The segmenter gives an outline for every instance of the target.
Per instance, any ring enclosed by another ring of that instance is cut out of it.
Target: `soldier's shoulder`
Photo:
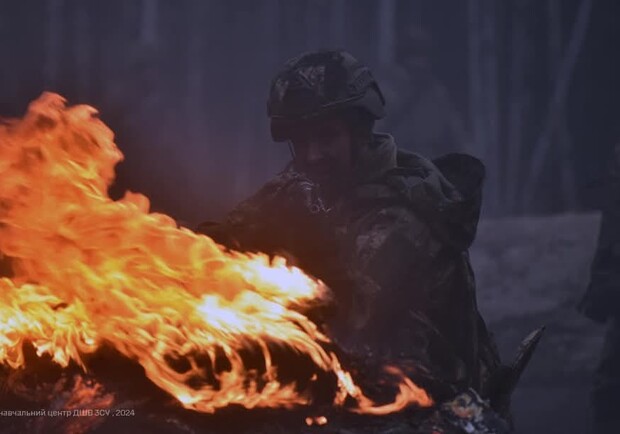
[[[464,154],[450,154],[432,161],[413,153],[399,153],[398,166],[390,170],[376,183],[365,186],[358,194],[368,199],[371,208],[387,214],[393,221],[397,221],[401,224],[407,222],[416,227],[429,227],[434,236],[457,250],[465,250],[474,240],[480,211],[481,191],[484,175],[484,165],[475,157]]]
[[[432,235],[430,226],[424,218],[417,211],[404,201],[394,201],[390,203],[386,203],[376,206],[370,206],[358,214],[358,218],[350,225],[349,229],[357,239],[357,243],[371,248],[381,246],[387,243],[401,246],[406,250],[421,243],[425,244]]]

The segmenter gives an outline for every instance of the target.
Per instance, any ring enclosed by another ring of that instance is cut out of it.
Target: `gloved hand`
[[[282,174],[277,190],[274,195],[275,205],[276,210],[289,214],[289,217],[306,219],[315,215],[319,220],[331,211],[325,204],[320,192],[320,186],[301,173],[291,170]]]
[[[274,194],[272,209],[268,212],[270,220],[280,226],[276,229],[286,231],[288,235],[288,242],[297,252],[303,252],[304,258],[336,251],[338,242],[336,238],[331,209],[327,207],[321,195],[320,186],[302,174],[294,171],[289,171],[282,176],[278,191]]]

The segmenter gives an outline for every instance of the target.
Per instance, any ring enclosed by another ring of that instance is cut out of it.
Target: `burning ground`
[[[107,192],[122,154],[113,142],[113,133],[97,118],[95,110],[87,106],[67,107],[64,100],[56,94],[45,94],[31,105],[23,119],[3,122],[0,128],[0,249],[10,274],[0,280],[0,361],[3,365],[3,407],[30,404],[62,410],[85,408],[116,409],[134,407],[146,399],[172,411],[196,414],[241,407],[248,409],[297,409],[286,414],[304,421],[299,407],[319,404],[326,408],[340,407],[352,413],[379,415],[400,411],[409,406],[428,407],[433,401],[395,367],[389,367],[376,377],[393,393],[391,399],[378,404],[365,395],[342,364],[339,352],[306,313],[314,307],[329,302],[329,289],[281,259],[226,251],[206,237],[178,227],[170,217],[149,212],[149,200],[140,194],[128,193],[118,202],[109,198]],[[53,429],[76,432],[96,428],[102,421],[86,418]],[[50,422],[33,420],[27,430],[48,430]],[[306,423],[322,424],[326,421],[318,415]]]
[[[399,383],[410,389],[409,401],[424,400],[418,389],[391,375],[387,377],[340,354],[305,313],[314,306],[329,301],[328,289],[282,261],[222,251],[206,238],[177,227],[167,216],[149,213],[147,198],[133,193],[114,203],[105,194],[121,155],[112,142],[112,133],[94,117],[94,110],[85,106],[66,108],[61,98],[50,94],[35,103],[23,119],[0,124],[0,252],[13,258],[9,269],[5,260],[0,300],[0,409],[61,411],[85,409],[134,410],[136,415],[113,417],[2,417],[1,433],[115,431],[176,433],[207,432],[285,433],[298,432],[408,432],[407,418],[424,411],[413,405],[392,416],[374,418],[337,410],[343,406],[353,410],[372,405],[362,399],[345,398],[341,406],[334,406],[335,397],[357,393],[341,363],[370,395],[379,383],[392,383],[384,403],[395,397]],[[585,433],[589,383],[600,349],[602,330],[579,316],[573,308],[585,287],[600,218],[595,214],[482,221],[472,253],[481,310],[495,333],[505,358],[511,358],[519,340],[534,328],[547,323],[547,332],[513,399],[517,432]],[[315,427],[326,414],[328,425]],[[231,386],[225,394],[222,384]]]

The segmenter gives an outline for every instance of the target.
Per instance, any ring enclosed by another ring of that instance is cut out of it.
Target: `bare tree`
[[[486,206],[489,213],[497,214],[501,211],[500,196],[501,187],[500,170],[499,127],[498,72],[498,58],[496,22],[496,4],[494,0],[469,0],[468,10],[469,20],[469,37],[470,57],[469,61],[470,73],[470,115],[472,119],[474,146],[478,155],[482,157],[487,166]]]
[[[251,147],[256,144],[253,133],[256,120],[250,104],[240,104],[234,110],[239,114],[235,118],[235,127],[232,148],[234,153],[232,157],[237,170],[232,180],[233,196],[238,199],[248,194],[252,183],[251,175],[253,166]],[[246,64],[257,64],[260,54],[259,50],[250,50],[246,56],[236,58],[233,63],[234,77],[236,77],[236,85],[235,94],[240,101],[252,93],[248,86],[251,82],[247,79]],[[247,9],[233,9],[236,18],[233,25],[234,47],[242,47],[243,43],[240,38],[250,29],[250,34],[255,34],[258,27],[253,15],[255,10]]]
[[[384,0],[379,2],[378,3],[378,12],[377,16],[378,22],[378,32],[377,55],[380,65],[388,65],[393,63],[395,54],[395,20],[396,4],[395,0]]]
[[[486,0],[482,12],[483,55],[482,62],[483,67],[485,116],[486,123],[485,134],[485,160],[489,163],[487,179],[488,179],[487,196],[490,203],[489,211],[494,214],[501,213],[501,181],[500,177],[501,169],[501,159],[499,137],[498,53],[498,41],[496,15],[496,0]]]
[[[260,84],[266,87],[275,71],[282,61],[280,47],[278,43],[279,37],[279,31],[282,21],[282,11],[277,0],[263,0],[259,5],[259,26],[257,43],[261,47],[259,51],[263,58],[258,64],[262,66],[256,75],[260,78]],[[270,141],[268,130],[268,124],[265,114],[265,105],[264,101],[267,91],[261,88],[258,99],[254,105],[255,109],[253,116],[253,131],[252,135],[255,139],[255,144],[251,150],[252,172],[252,178],[262,180],[276,172],[279,168],[279,162],[277,156],[278,147],[265,145],[264,140]],[[255,83],[259,83],[258,78]]]
[[[519,192],[519,187],[521,183],[520,175],[523,155],[523,143],[524,115],[528,102],[529,95],[525,85],[525,72],[526,68],[525,59],[528,43],[528,39],[525,22],[527,17],[526,12],[529,0],[513,0],[512,6],[511,53],[509,75],[507,134],[507,146],[504,199],[504,210],[508,213],[513,213],[517,211]]]
[[[571,156],[572,142],[567,121],[566,105],[564,104],[559,108],[558,121],[551,135],[550,139],[559,156],[561,184],[560,191],[563,203],[563,208],[573,210],[576,205],[576,191],[574,170]],[[553,81],[558,73],[563,45],[562,36],[562,10],[559,0],[548,0],[547,4],[547,8],[549,23],[549,67],[550,87],[553,88]]]
[[[323,2],[317,0],[312,1],[307,1],[304,3],[305,29],[305,34],[304,36],[306,49],[311,50],[316,50],[324,47],[323,45],[325,41],[321,37],[322,33],[321,28],[323,16],[322,17]]]
[[[572,30],[571,37],[562,60],[557,69],[555,84],[543,125],[543,129],[536,142],[530,162],[529,173],[525,181],[524,193],[522,197],[523,208],[526,209],[531,206],[547,158],[552,145],[551,136],[556,127],[566,101],[569,87],[575,65],[584,42],[588,27],[592,5],[592,0],[582,0]]]
[[[46,0],[46,6],[47,28],[45,43],[44,81],[47,88],[51,91],[58,84],[62,39],[63,21],[62,12],[64,5],[64,0]]]
[[[140,27],[140,33],[139,38],[142,44],[148,46],[152,46],[157,43],[158,35],[158,22],[159,0],[142,0],[141,18]]]
[[[484,126],[482,98],[481,67],[481,53],[480,16],[481,0],[468,0],[468,35],[469,57],[469,111],[472,128],[472,136],[474,147],[474,153],[481,155],[483,151],[481,136]]]
[[[199,143],[205,146],[203,138],[205,134],[204,115],[204,102],[202,96],[204,92],[204,84],[203,80],[204,72],[204,66],[203,59],[205,58],[206,42],[205,28],[206,14],[209,2],[202,1],[200,2],[190,2],[188,6],[187,22],[188,30],[188,38],[186,90],[186,106],[188,126],[188,141],[190,146],[194,147]],[[145,26],[147,29],[151,26]]]
[[[346,7],[346,0],[331,0],[329,3],[329,36],[331,43],[340,48],[345,44],[347,32]]]
[[[91,40],[88,3],[82,2],[77,2],[74,9],[75,17],[75,31],[76,35],[74,48],[75,52],[75,56],[77,77],[77,87],[78,95],[83,98],[88,96],[90,90],[91,78],[90,70],[91,56]]]
[[[134,89],[139,90],[136,108],[141,128],[157,121],[153,116],[158,112],[161,101],[160,76],[159,76],[157,32],[159,17],[159,0],[143,0],[139,5],[138,15],[134,18],[139,27],[133,43],[130,62],[133,62],[129,79],[134,82]]]

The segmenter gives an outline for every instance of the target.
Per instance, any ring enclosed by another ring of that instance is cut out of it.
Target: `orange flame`
[[[96,110],[87,106],[66,107],[63,97],[47,92],[31,104],[24,118],[0,125],[0,252],[12,258],[14,277],[0,279],[0,362],[15,368],[24,366],[23,342],[32,342],[39,355],[47,354],[62,367],[73,361],[85,368],[82,356],[95,351],[104,343],[114,346],[121,354],[140,363],[149,379],[179,400],[184,407],[207,413],[234,403],[252,407],[288,407],[311,402],[311,397],[291,384],[281,384],[269,347],[280,346],[306,356],[321,370],[334,373],[340,382],[335,404],[342,405],[348,396],[358,402],[353,411],[377,414],[393,413],[410,404],[432,405],[427,394],[398,372],[401,381],[399,394],[391,404],[378,406],[365,397],[333,353],[323,349],[329,340],[301,311],[301,307],[325,298],[328,289],[279,258],[227,252],[207,237],[179,227],[168,216],[149,212],[148,198],[128,192],[122,200],[114,201],[106,194],[114,176],[114,167],[123,157],[113,141],[113,134],[96,116]],[[207,381],[205,369],[196,359],[197,354],[207,355],[213,365],[219,353],[228,361],[229,369],[211,370],[218,384]],[[246,366],[241,353],[250,348],[260,348],[265,369],[261,375]],[[185,369],[172,369],[170,357],[187,361]]]

